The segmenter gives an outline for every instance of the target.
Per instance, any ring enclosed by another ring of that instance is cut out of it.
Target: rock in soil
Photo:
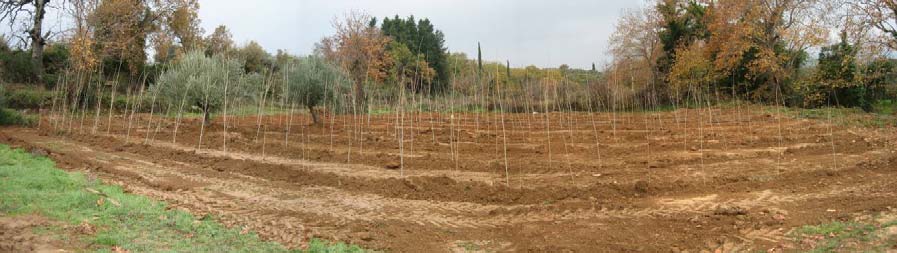
[[[740,215],[745,215],[747,214],[747,210],[742,207],[730,205],[719,205],[714,212],[715,215],[733,216]]]
[[[47,157],[49,154],[50,153],[46,150],[38,148],[32,148],[30,152],[33,156],[38,157]]]
[[[645,194],[649,192],[649,186],[647,182],[648,181],[640,180],[634,183],[634,189],[637,193],[644,194]]]

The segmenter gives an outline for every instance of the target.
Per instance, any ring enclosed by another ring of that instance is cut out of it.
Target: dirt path
[[[517,171],[510,189],[503,184],[503,174],[487,170],[430,168],[414,165],[403,178],[397,170],[382,167],[381,153],[393,153],[374,141],[349,164],[334,162],[331,157],[340,155],[340,149],[328,150],[326,135],[304,137],[310,144],[291,154],[287,144],[271,141],[264,156],[256,146],[236,144],[227,154],[219,149],[198,149],[189,141],[173,143],[162,138],[145,143],[135,138],[128,144],[123,134],[97,135],[71,133],[63,136],[49,136],[50,131],[18,128],[0,129],[0,141],[14,145],[44,148],[64,168],[95,174],[135,193],[150,196],[199,215],[212,214],[226,224],[256,231],[265,238],[299,248],[311,237],[352,242],[376,249],[405,252],[485,250],[508,251],[640,251],[715,250],[734,251],[761,250],[792,245],[786,234],[795,227],[887,208],[897,202],[897,159],[892,148],[893,132],[865,132],[843,128],[833,129],[818,123],[797,120],[782,122],[795,133],[782,138],[768,135],[779,130],[776,124],[747,130],[733,122],[709,123],[716,134],[707,136],[705,148],[691,148],[682,132],[656,130],[641,147],[636,141],[601,144],[605,160],[596,167],[589,141],[567,143],[568,154],[556,156],[560,167],[571,170],[539,169],[539,164]],[[436,144],[419,143],[418,162],[453,163]],[[646,140],[643,122],[623,123],[622,115],[617,139]],[[490,149],[486,141],[472,141],[469,146]],[[512,159],[527,162],[527,153],[514,153]],[[191,128],[183,126],[184,136],[191,136]],[[519,144],[521,150],[539,149]],[[465,160],[467,168],[477,163]],[[278,135],[277,130],[262,135]],[[837,136],[833,142],[825,136]]]

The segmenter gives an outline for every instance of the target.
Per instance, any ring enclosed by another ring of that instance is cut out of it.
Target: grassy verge
[[[0,216],[11,216],[35,214],[70,225],[81,226],[87,224],[95,229],[95,233],[78,235],[78,240],[88,247],[89,251],[106,252],[119,249],[135,252],[291,252],[277,243],[261,241],[254,233],[243,233],[239,230],[227,228],[208,217],[197,218],[183,211],[167,210],[165,204],[141,196],[124,193],[120,187],[102,184],[99,180],[91,180],[79,173],[69,173],[56,168],[52,160],[44,157],[36,157],[20,149],[12,149],[0,143]],[[307,250],[300,252],[363,252],[359,247],[342,244],[331,244],[314,239]],[[44,232],[52,233],[60,228],[43,228]]]
[[[873,106],[873,111],[879,114],[892,115],[897,115],[897,101],[891,100],[878,100]]]
[[[857,127],[872,127],[879,128],[897,125],[897,116],[889,114],[875,113],[868,113],[856,108],[850,108],[832,107],[808,109],[796,108],[780,108],[767,108],[765,112],[772,113],[782,113],[792,118],[805,119],[810,119],[826,121],[831,121],[837,125]]]
[[[809,225],[801,227],[793,231],[791,235],[800,245],[802,249],[811,252],[888,252],[891,250],[897,250],[897,216],[883,216],[879,215],[878,217],[869,217],[852,221],[837,221],[816,225]]]

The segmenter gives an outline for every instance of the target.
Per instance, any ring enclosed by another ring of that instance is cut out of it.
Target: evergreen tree
[[[480,44],[478,41],[477,56],[477,60],[479,73],[482,73],[483,69],[482,58],[482,53]]]
[[[857,80],[856,48],[852,45],[848,43],[846,33],[842,32],[840,42],[836,44],[822,48],[819,54],[819,61],[817,67],[817,79],[819,84],[822,85],[820,91],[825,92],[831,104],[846,106],[857,106],[867,110],[871,110],[871,102],[867,95],[867,86]]]
[[[680,47],[686,47],[696,40],[708,37],[708,30],[705,21],[705,16],[707,12],[707,7],[693,0],[686,1],[668,0],[663,0],[656,6],[661,18],[661,26],[658,35],[664,53],[658,61],[658,68],[660,72],[665,74],[669,73],[675,61],[676,49]]]
[[[429,67],[436,71],[436,76],[433,83],[436,87],[432,90],[441,90],[445,88],[449,78],[447,56],[447,50],[444,45],[445,42],[443,33],[435,28],[428,19],[415,20],[415,16],[410,16],[406,19],[402,19],[397,15],[392,18],[385,18],[381,26],[381,30],[385,35],[389,36],[395,41],[405,45],[414,55],[419,57],[426,62]]]
[[[506,65],[506,69],[509,82],[511,78],[511,70],[509,60],[507,60]]]
[[[854,80],[854,76],[857,68],[855,61],[856,49],[846,41],[846,34],[842,33],[840,42],[836,44],[822,48],[819,54],[819,61],[817,67],[820,80],[829,82],[831,87],[839,87],[848,86]]]

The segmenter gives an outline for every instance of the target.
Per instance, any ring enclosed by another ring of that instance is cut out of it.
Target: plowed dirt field
[[[370,115],[324,115],[324,124],[311,125],[306,114],[215,118],[211,125],[202,126],[200,119],[174,119],[141,115],[94,119],[92,115],[69,115],[67,119],[45,117],[39,128],[1,128],[0,141],[14,146],[46,150],[60,167],[93,175],[138,194],[146,195],[199,215],[209,214],[230,226],[237,226],[292,247],[302,247],[310,237],[344,241],[391,252],[474,251],[579,251],[583,252],[660,251],[750,251],[797,247],[787,234],[795,227],[888,210],[897,204],[897,129],[848,127],[833,120],[794,119],[763,106],[725,109],[687,109],[651,113],[447,114]]]

